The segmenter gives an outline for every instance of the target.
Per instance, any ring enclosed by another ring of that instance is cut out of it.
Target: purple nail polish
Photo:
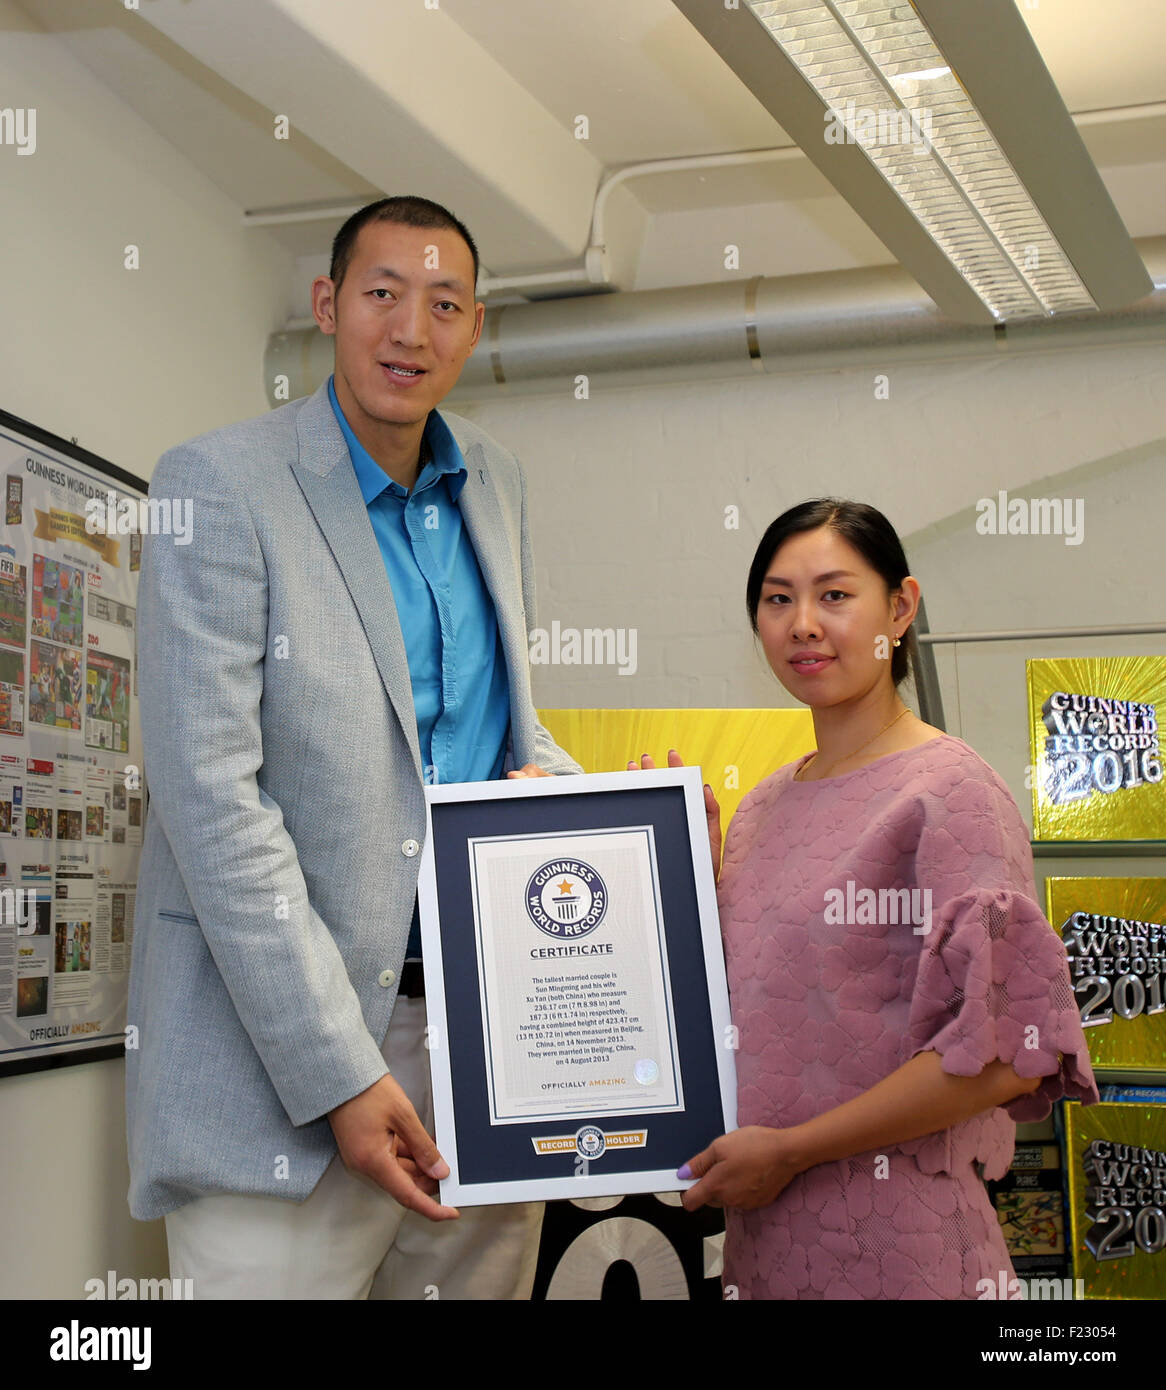
[[[676,1176],[682,1180],[691,1180],[694,1176],[691,1171],[689,1164],[685,1162],[677,1171]]]

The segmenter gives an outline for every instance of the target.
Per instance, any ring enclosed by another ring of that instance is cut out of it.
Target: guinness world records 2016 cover
[[[1097,841],[1166,839],[1166,788],[1163,783],[1158,715],[1166,706],[1166,656],[1127,657],[1036,659],[1027,661],[1034,839],[1040,841]]]
[[[1166,877],[1065,877],[1046,879],[1047,917],[1063,938],[1093,1067],[1158,1076],[1166,1060]]]
[[[1086,1299],[1161,1299],[1166,1296],[1166,1103],[1103,1103],[1086,1107],[1072,1100],[1064,1105],[1073,1272]]]

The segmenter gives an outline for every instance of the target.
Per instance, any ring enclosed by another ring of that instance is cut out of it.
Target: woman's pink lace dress
[[[729,828],[718,892],[733,1019],[738,1028],[738,1125],[793,1126],[862,1093],[921,1051],[935,1050],[949,1074],[972,1076],[996,1058],[1012,1063],[1021,1076],[1044,1076],[1040,1089],[938,1134],[809,1168],[768,1206],[751,1212],[728,1208],[724,1281],[741,1299],[976,1299],[977,1281],[1013,1271],[976,1162],[990,1179],[1004,1175],[1013,1153],[1015,1122],[1043,1118],[1059,1095],[1098,1100],[1062,943],[1036,905],[1028,833],[1002,780],[962,740],[946,735],[838,777],[800,784],[792,775],[807,759],[782,767],[744,798]]]

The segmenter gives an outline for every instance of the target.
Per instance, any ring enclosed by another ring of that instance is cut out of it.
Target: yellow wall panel
[[[722,825],[725,829],[742,797],[770,773],[815,747],[812,717],[807,709],[553,709],[540,711],[540,719],[561,747],[567,750],[588,772],[624,771],[629,760],[647,752],[659,767],[666,767],[669,748],[675,748],[687,765],[702,767],[704,780],[711,785],[722,810]]]

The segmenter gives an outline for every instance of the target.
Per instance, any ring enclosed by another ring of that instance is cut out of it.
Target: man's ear
[[[473,336],[467,356],[472,355],[480,339],[483,326],[486,307],[483,301],[475,303],[475,328]]]
[[[319,276],[313,282],[311,288],[311,303],[313,315],[322,332],[331,335],[336,333],[335,311],[336,293],[332,280],[327,276]]]

